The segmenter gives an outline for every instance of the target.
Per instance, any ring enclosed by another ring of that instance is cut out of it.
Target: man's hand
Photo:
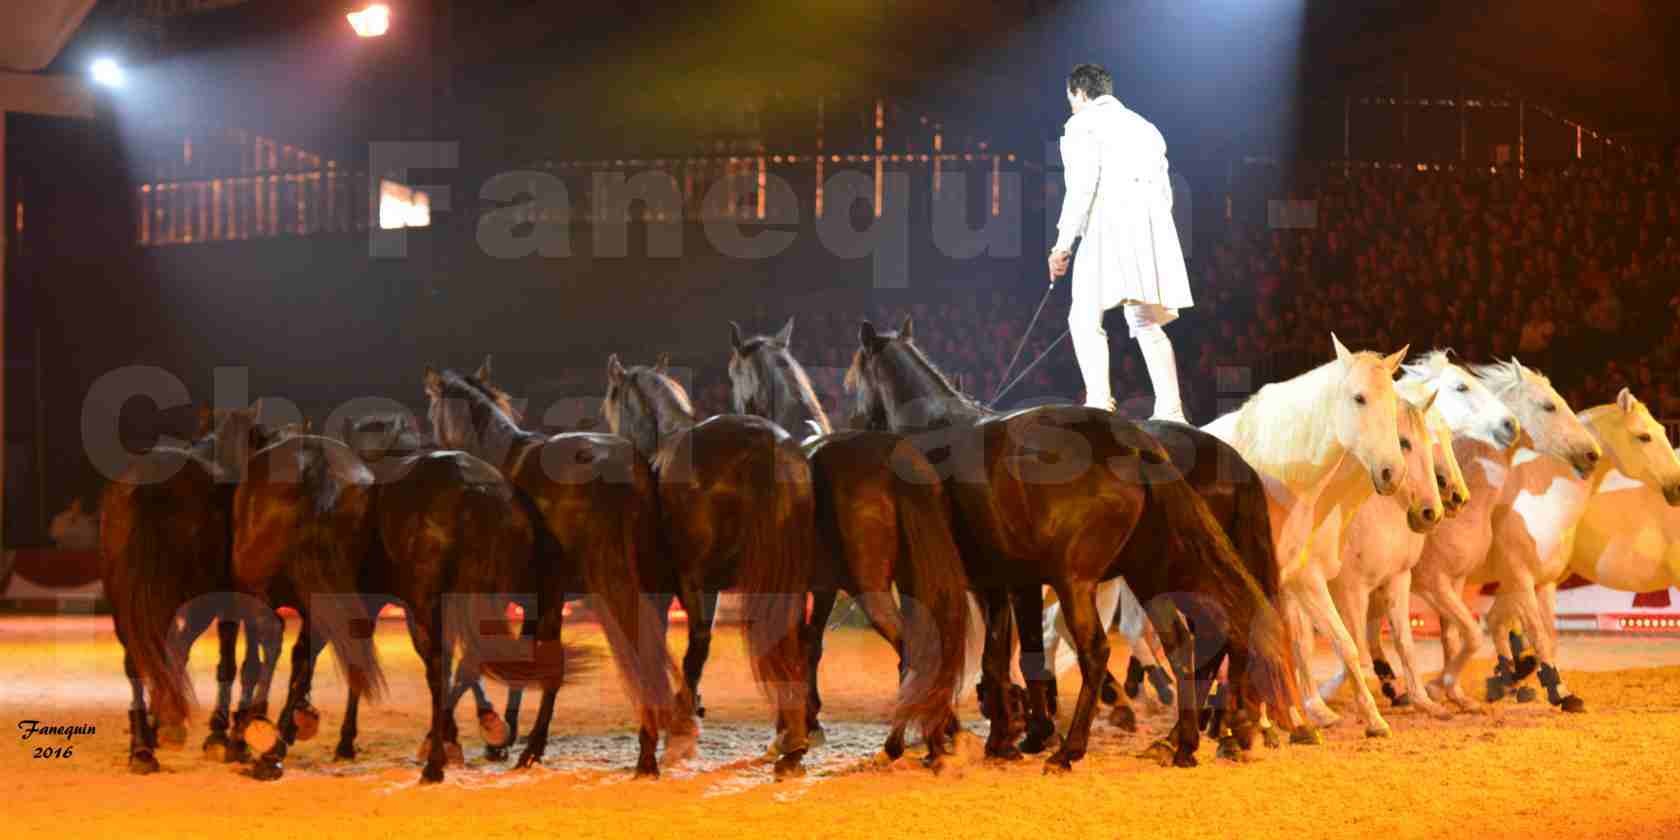
[[[1053,285],[1055,280],[1067,274],[1071,261],[1071,252],[1066,250],[1054,250],[1049,254],[1048,262],[1050,281]]]

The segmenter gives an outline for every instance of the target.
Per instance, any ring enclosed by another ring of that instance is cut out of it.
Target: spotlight
[[[389,29],[391,11],[388,5],[377,3],[368,6],[359,11],[349,13],[346,17],[358,37],[367,38],[383,36]]]
[[[126,73],[120,64],[114,59],[107,57],[103,57],[94,61],[90,67],[91,76],[96,83],[111,88],[123,88],[126,83]]]

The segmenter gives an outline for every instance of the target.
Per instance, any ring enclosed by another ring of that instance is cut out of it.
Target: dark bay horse
[[[383,679],[371,639],[372,618],[361,598],[373,543],[370,513],[375,476],[342,442],[315,435],[301,435],[271,445],[253,455],[235,495],[232,564],[234,582],[239,591],[270,604],[288,603],[297,606],[303,625],[294,647],[286,701],[280,714],[277,737],[261,719],[248,724],[245,737],[262,752],[251,771],[258,780],[278,779],[289,744],[299,737],[296,710],[305,703],[320,639],[332,645],[346,672],[350,692],[376,698],[383,690]],[[270,676],[276,663],[264,664]]]
[[[807,719],[813,735],[820,732],[818,677],[824,632],[840,590],[849,593],[863,609],[873,627],[899,654],[902,683],[885,752],[894,760],[903,753],[905,724],[917,721],[928,746],[930,765],[941,753],[964,663],[968,629],[968,583],[950,526],[948,502],[938,474],[924,456],[899,435],[876,431],[834,431],[803,369],[789,350],[793,319],[775,335],[742,339],[738,325],[731,324],[732,352],[729,367],[735,411],[764,417],[789,430],[811,429],[821,436],[807,440],[803,447],[811,461],[820,551],[825,560],[814,565],[813,604],[805,639],[809,684]],[[893,584],[911,608],[906,615],[892,595]]]
[[[495,466],[520,493],[539,528],[534,588],[539,603],[526,607],[528,635],[535,635],[535,657],[518,662],[488,656],[484,671],[511,684],[540,682],[543,692],[537,719],[517,766],[524,768],[541,762],[557,692],[565,678],[567,659],[578,660],[560,639],[565,600],[590,594],[615,661],[640,718],[637,776],[655,777],[660,769],[656,754],[660,729],[667,729],[666,760],[685,758],[694,751],[697,737],[687,692],[672,691],[676,668],[665,648],[663,626],[643,596],[646,576],[659,574],[665,558],[659,546],[657,497],[651,468],[626,440],[610,435],[583,433],[548,435],[522,430],[505,409],[507,395],[489,381],[489,360],[473,376],[427,370],[425,380],[434,435],[442,446],[464,450]]]
[[[373,560],[362,578],[369,596],[368,611],[374,615],[386,600],[403,605],[413,645],[424,663],[432,702],[432,724],[423,747],[422,783],[442,781],[445,763],[462,760],[453,712],[462,690],[450,690],[450,655],[459,646],[464,652],[458,674],[463,686],[476,685],[482,656],[480,637],[485,618],[506,635],[507,619],[498,613],[509,594],[535,591],[536,525],[524,499],[495,467],[465,452],[440,450],[421,438],[410,416],[374,416],[346,423],[343,438],[376,474],[370,521],[376,533]],[[499,716],[481,706],[478,718],[492,747],[505,747],[508,733]],[[351,693],[339,749],[340,757],[352,756],[358,695]]]
[[[764,418],[730,414],[697,421],[685,390],[667,374],[663,358],[658,366],[624,368],[615,354],[608,361],[608,388],[602,409],[610,428],[651,459],[657,478],[661,530],[673,574],[652,582],[664,593],[675,592],[688,614],[689,639],[683,667],[688,690],[696,698],[709,647],[718,591],[736,586],[743,593],[748,651],[755,679],[767,693],[776,712],[779,756],[774,767],[777,778],[802,773],[802,759],[808,747],[805,660],[800,642],[816,547],[815,508],[810,462],[783,428]]]
[[[247,456],[268,441],[257,421],[259,407],[229,411],[201,409],[197,437],[188,448],[159,446],[135,458],[127,470],[106,488],[100,507],[101,575],[131,688],[129,770],[144,774],[160,769],[155,754],[161,729],[166,744],[185,740],[184,720],[194,701],[185,663],[188,649],[213,620],[218,624],[220,659],[217,670],[218,697],[205,746],[207,754],[227,749],[229,759],[239,757],[229,746],[231,688],[235,675],[234,654],[242,612],[229,594],[234,589],[230,574],[231,519],[235,484],[243,474]],[[260,647],[249,633],[241,711],[246,713],[260,668],[259,649],[278,650],[278,639]],[[174,631],[177,612],[186,607],[185,629]],[[153,699],[148,713],[146,695]]]
[[[914,344],[910,319],[897,333],[879,332],[866,321],[860,329],[860,344],[847,380],[857,399],[858,419],[869,427],[905,432],[941,471],[954,506],[958,540],[972,585],[984,596],[988,626],[983,682],[994,697],[1007,686],[1011,623],[1024,620],[1023,648],[1040,635],[1043,585],[1052,586],[1061,601],[1079,659],[1083,682],[1066,739],[1046,762],[1046,770],[1066,770],[1085,753],[1099,690],[1106,679],[1108,642],[1096,614],[1095,587],[1102,580],[1122,575],[1147,609],[1181,684],[1197,688],[1178,692],[1179,719],[1171,735],[1173,764],[1193,767],[1200,736],[1198,710],[1205,697],[1206,680],[1196,680],[1197,638],[1204,639],[1203,650],[1246,656],[1242,689],[1250,702],[1288,702],[1289,658],[1282,622],[1209,509],[1185,481],[1157,440],[1115,414],[1082,407],[1054,406],[997,415],[961,395]],[[1013,759],[1021,753],[1009,740],[1009,704],[986,703],[992,722],[987,755]],[[1049,676],[1041,655],[1024,669],[1042,692]],[[1024,614],[1012,616],[1011,596]],[[1197,623],[1192,635],[1185,615]]]

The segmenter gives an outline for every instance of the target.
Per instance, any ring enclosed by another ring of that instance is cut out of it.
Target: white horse
[[[1417,522],[1410,507],[1397,495],[1389,498],[1373,497],[1362,504],[1350,523],[1342,544],[1342,567],[1328,583],[1339,614],[1354,637],[1363,679],[1368,661],[1378,677],[1393,677],[1390,669],[1375,669],[1370,654],[1370,639],[1380,631],[1380,614],[1371,612],[1374,605],[1381,605],[1389,615],[1407,679],[1407,691],[1399,692],[1385,684],[1385,691],[1397,707],[1413,704],[1436,717],[1448,716],[1445,709],[1428,699],[1418,679],[1409,620],[1411,572],[1436,521]],[[1440,393],[1414,384],[1397,385],[1403,402],[1400,433],[1421,442],[1426,455],[1411,453],[1405,493],[1435,493],[1450,518],[1470,502],[1470,493],[1453,453],[1453,433],[1442,414],[1432,406]],[[1327,700],[1352,673],[1345,665],[1337,674],[1320,686],[1318,694]],[[1367,615],[1379,615],[1375,621],[1367,622]]]
[[[1569,468],[1582,478],[1590,475],[1600,456],[1599,446],[1544,377],[1514,360],[1475,368],[1475,381],[1485,387],[1515,415],[1519,430],[1515,448],[1483,437],[1490,430],[1462,427],[1448,414],[1456,434],[1455,447],[1471,487],[1472,504],[1429,536],[1413,575],[1413,591],[1441,616],[1444,665],[1441,678],[1426,685],[1432,700],[1447,699],[1464,708],[1471,704],[1458,679],[1479,645],[1479,628],[1462,595],[1466,584],[1499,579],[1525,612],[1532,611],[1535,624],[1540,620],[1534,592],[1535,568],[1555,562],[1556,544],[1543,551],[1535,551],[1536,532],[1513,507],[1535,508],[1535,495],[1546,493]],[[1407,379],[1446,388],[1469,384],[1469,378],[1440,351],[1407,368]],[[1548,663],[1555,652],[1555,638],[1549,630],[1536,638],[1545,649],[1541,658]],[[1501,673],[1509,676],[1515,665],[1503,660]],[[1551,529],[1537,520],[1534,528]]]
[[[1601,482],[1577,528],[1570,564],[1576,574],[1610,589],[1629,592],[1652,592],[1680,585],[1680,461],[1660,426],[1642,403],[1634,402],[1634,409],[1618,416],[1608,412],[1588,421],[1590,429],[1599,436],[1609,457],[1608,473]],[[1629,450],[1639,453],[1631,462],[1624,461],[1621,453]]]
[[[1407,350],[1383,357],[1371,352],[1352,353],[1332,335],[1336,360],[1285,382],[1266,385],[1235,412],[1220,417],[1203,429],[1230,444],[1263,476],[1280,573],[1282,612],[1291,625],[1297,646],[1297,667],[1304,671],[1310,651],[1301,647],[1308,619],[1326,632],[1349,669],[1357,667],[1357,651],[1328,594],[1326,567],[1338,566],[1341,534],[1353,512],[1374,492],[1390,496],[1400,488],[1407,469],[1398,428],[1398,401],[1393,378]],[[1390,731],[1362,680],[1355,687],[1368,736],[1381,737]],[[1292,710],[1293,741],[1317,743],[1319,734]],[[1321,726],[1336,721],[1336,715],[1312,693],[1307,710]]]
[[[1488,617],[1488,627],[1503,659],[1513,658],[1509,637],[1499,631],[1518,623],[1535,643],[1539,666],[1538,675],[1551,703],[1569,711],[1582,711],[1585,705],[1564,686],[1555,665],[1556,590],[1569,572],[1579,525],[1616,463],[1623,475],[1633,477],[1653,492],[1680,492],[1680,467],[1662,429],[1630,391],[1624,388],[1614,403],[1589,408],[1577,417],[1602,451],[1610,452],[1611,459],[1598,459],[1589,474],[1578,478],[1563,472],[1555,462],[1520,466],[1524,478],[1508,513],[1498,522],[1491,562],[1500,585]]]

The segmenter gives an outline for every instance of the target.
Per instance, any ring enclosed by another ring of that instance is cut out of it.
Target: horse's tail
[[[894,448],[892,471],[904,563],[897,565],[899,589],[913,596],[914,607],[905,611],[904,648],[911,676],[902,684],[895,725],[912,720],[918,722],[930,744],[941,737],[962,682],[969,624],[968,580],[951,528],[948,509],[939,477],[929,463],[905,442]]]
[[[1293,678],[1295,651],[1287,626],[1275,609],[1281,597],[1281,570],[1276,553],[1266,492],[1259,474],[1250,468],[1236,486],[1233,502],[1234,511],[1228,533],[1247,570],[1253,577],[1272,609],[1262,619],[1263,635],[1276,637],[1279,645],[1272,645],[1268,637],[1266,646],[1273,647],[1280,672],[1265,679],[1281,681],[1281,686],[1265,690],[1256,697],[1274,696],[1281,691],[1291,705],[1299,704],[1298,687]],[[1249,663],[1251,684],[1261,686],[1256,667],[1264,667],[1257,658],[1250,656]],[[1290,707],[1278,705],[1276,710]]]
[[[533,587],[538,601],[531,606],[538,632],[531,653],[515,650],[527,642],[518,639],[523,628],[517,630],[509,623],[503,600],[480,597],[463,598],[460,602],[468,617],[459,625],[466,629],[463,662],[476,661],[483,674],[508,685],[521,686],[534,683],[554,688],[593,669],[593,656],[586,648],[564,641],[543,641],[544,627],[550,617],[557,621],[565,609],[564,593],[549,585],[555,578],[555,566],[563,562],[564,550],[556,541],[536,504],[524,492],[516,490],[514,501],[532,530],[524,551],[518,551],[518,542],[508,530],[492,526],[491,530],[504,541],[497,546],[498,558],[485,568],[492,574],[506,574],[510,582],[504,592],[513,590],[511,583],[520,580],[520,563],[530,572],[524,579]],[[487,640],[497,643],[497,652],[493,652],[484,644]]]
[[[385,681],[372,639],[372,617],[367,614],[365,599],[359,591],[358,580],[362,558],[353,556],[348,549],[346,535],[336,532],[330,516],[317,514],[301,516],[281,567],[287,570],[313,631],[322,634],[335,653],[346,678],[348,689],[371,701],[376,701],[384,695]]]
[[[1149,507],[1157,513],[1172,555],[1179,562],[1176,586],[1212,600],[1198,611],[1207,624],[1199,626],[1199,633],[1223,631],[1234,664],[1246,661],[1248,681],[1254,698],[1279,710],[1293,707],[1295,694],[1290,677],[1292,660],[1287,632],[1267,590],[1246,565],[1233,544],[1204,501],[1169,461],[1156,462],[1146,451],[1146,486],[1151,497]],[[1246,531],[1257,527],[1267,540],[1271,539],[1269,519],[1256,519],[1245,500],[1236,519]],[[1239,538],[1247,545],[1260,534],[1246,534]]]
[[[116,557],[108,558],[105,591],[110,600],[125,652],[132,660],[150,696],[154,712],[162,722],[184,721],[193,708],[195,699],[186,664],[186,645],[177,653],[171,652],[168,638],[178,609],[193,595],[181,585],[194,576],[180,567],[179,557],[190,557],[191,547],[173,546],[164,531],[168,519],[180,511],[166,487],[148,484],[135,485],[129,496],[132,506],[128,538]]]
[[[674,689],[683,684],[675,662],[666,646],[665,622],[646,595],[641,576],[643,569],[654,569],[661,549],[658,531],[657,487],[647,462],[625,445],[622,454],[629,459],[630,481],[614,484],[619,505],[610,512],[612,524],[602,529],[593,548],[582,559],[584,578],[596,603],[604,633],[619,674],[640,716],[654,728],[686,725],[692,718],[691,699],[686,691]]]
[[[747,531],[737,579],[745,598],[745,637],[754,678],[778,711],[803,717],[806,687],[805,661],[800,638],[816,549],[813,480],[808,460],[790,440],[777,441],[770,450],[769,489],[774,494],[765,507],[746,516],[743,524]]]

